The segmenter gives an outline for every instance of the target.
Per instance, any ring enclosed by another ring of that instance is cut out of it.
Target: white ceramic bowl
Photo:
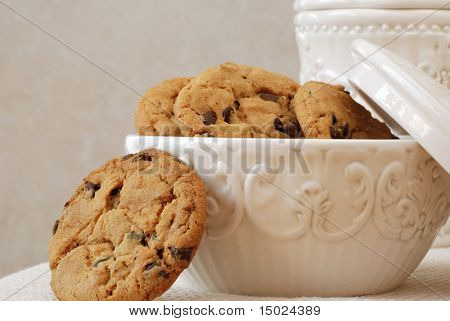
[[[450,214],[450,176],[412,139],[375,141],[364,140],[238,139],[172,137],[146,137],[128,136],[125,144],[129,153],[151,147],[165,150],[177,156],[194,167],[207,186],[208,198],[207,231],[194,260],[183,276],[192,286],[210,291],[261,296],[345,296],[371,294],[389,290],[399,286],[421,261],[431,246],[439,229]]]
[[[433,247],[448,247],[450,244],[450,218],[440,230],[438,236],[435,241]]]

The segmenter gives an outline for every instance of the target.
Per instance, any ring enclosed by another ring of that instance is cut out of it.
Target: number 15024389
[[[284,315],[300,315],[298,316],[307,315],[320,315],[320,306],[273,306],[269,305],[267,306],[260,306],[259,309],[262,315],[268,315],[266,316],[275,315],[279,316]]]

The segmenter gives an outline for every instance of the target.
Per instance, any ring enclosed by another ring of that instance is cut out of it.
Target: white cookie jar
[[[295,19],[295,27],[300,59],[300,82],[312,80],[341,83],[348,86],[347,77],[356,63],[350,58],[350,45],[353,40],[361,38],[382,46],[387,44],[386,48],[402,56],[427,73],[434,79],[450,89],[450,5],[448,1],[436,0],[413,0],[409,1],[393,0],[344,0],[340,1],[328,0],[296,0],[294,7],[297,12]],[[438,236],[435,246],[450,246],[450,220]],[[358,94],[351,90],[352,94],[357,101],[365,105]]]
[[[449,48],[450,36],[450,5],[447,1],[437,0],[415,0],[411,1],[389,0],[376,1],[372,0],[345,0],[341,1],[323,0],[296,0],[294,7],[297,12],[295,19],[295,27],[301,65],[300,76],[300,81],[314,80],[345,83],[346,79],[345,73],[355,64],[350,58],[350,43],[357,38],[362,38],[378,45],[383,46],[405,58],[417,66],[443,85],[450,88],[450,52]]]

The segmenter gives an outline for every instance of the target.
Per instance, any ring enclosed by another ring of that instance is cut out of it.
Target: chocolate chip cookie
[[[389,139],[394,138],[386,124],[380,122],[372,117],[369,111],[352,99],[349,93],[345,91],[344,87],[340,85],[334,85],[318,82],[308,82],[303,85],[299,89],[293,100],[293,103],[296,115],[306,138],[357,139]]]
[[[206,203],[205,189],[201,181],[191,168],[167,153],[153,149],[149,149],[140,153],[114,159],[88,175],[64,207],[61,219],[54,225],[54,234],[49,245],[49,258],[52,275],[51,286],[57,298],[63,300],[150,300],[157,297],[170,287],[179,275],[189,264],[197,249],[205,227]]]
[[[260,69],[232,63],[226,63],[207,70],[195,78],[181,90],[175,102],[174,107],[175,116],[185,127],[182,131],[183,136],[243,137],[256,137],[293,138],[302,137],[302,132],[292,107],[292,100],[300,85],[286,77]]]
[[[174,102],[178,95],[181,89],[189,83],[190,78],[176,78],[164,81],[148,90],[141,99],[136,110],[135,117],[135,124],[136,130],[139,135],[154,136],[180,136],[181,132],[179,126],[180,125],[174,116],[173,109]]]

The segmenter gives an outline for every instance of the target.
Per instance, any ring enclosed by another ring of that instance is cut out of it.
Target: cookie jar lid
[[[361,39],[352,42],[351,49],[353,56],[358,63],[354,67],[348,80],[355,89],[378,114],[397,135],[399,126],[416,139],[427,152],[450,173],[450,91],[434,80],[424,72],[409,62],[388,50]]]
[[[448,5],[448,1],[442,0],[296,0],[294,4],[294,8],[296,11],[315,10],[340,9],[450,9]]]

